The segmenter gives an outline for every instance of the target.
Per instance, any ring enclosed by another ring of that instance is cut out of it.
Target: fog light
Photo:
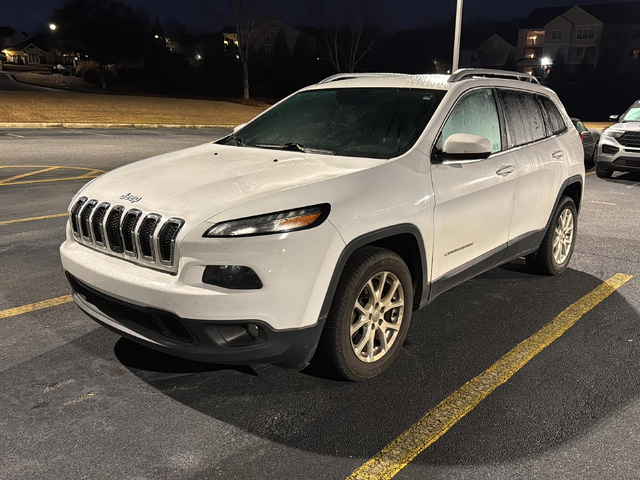
[[[230,289],[261,289],[263,285],[256,273],[250,267],[231,265],[226,265],[222,266],[206,266],[203,276],[203,283]]]
[[[619,148],[614,146],[607,145],[603,145],[602,149],[602,153],[607,154],[615,154],[619,152]]]

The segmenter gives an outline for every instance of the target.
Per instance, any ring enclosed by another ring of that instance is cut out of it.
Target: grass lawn
[[[70,92],[26,92],[0,91],[0,123],[10,122],[45,123],[97,123],[142,124],[208,125],[233,126],[247,122],[263,111],[267,107],[250,106],[222,101],[115,95],[90,94]]]

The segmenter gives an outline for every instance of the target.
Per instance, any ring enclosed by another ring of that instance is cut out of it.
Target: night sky
[[[427,26],[449,18],[454,14],[456,0],[378,0],[375,10],[375,20],[383,24],[389,30]],[[221,27],[226,23],[224,18],[215,15],[203,5],[207,0],[123,0],[129,4],[146,9],[152,16],[158,16],[162,22],[174,18],[197,30],[210,30]],[[589,0],[583,1],[573,0],[531,0],[524,2],[512,0],[464,0],[464,20],[485,17],[495,20],[507,20],[518,16],[525,17],[533,8],[540,7],[595,3],[613,3],[617,0]],[[26,31],[30,35],[36,34],[38,29],[46,25],[52,10],[64,4],[66,0],[30,0],[18,2],[14,0],[3,6],[0,12],[0,26],[9,26]],[[276,14],[291,24],[308,25],[315,23],[302,0],[252,0],[255,8],[251,15],[258,16]]]

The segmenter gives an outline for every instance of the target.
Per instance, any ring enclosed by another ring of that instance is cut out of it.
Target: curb
[[[235,125],[223,124],[170,124],[152,123],[148,124],[128,123],[95,123],[51,122],[4,122],[0,124],[0,129],[25,128],[25,129],[50,128],[85,129],[111,129],[124,128],[147,129],[202,129],[217,128],[230,129],[235,127]]]

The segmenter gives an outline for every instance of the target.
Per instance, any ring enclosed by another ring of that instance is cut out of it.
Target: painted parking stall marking
[[[506,382],[527,363],[572,327],[583,316],[612,294],[620,287],[634,277],[620,273],[610,278],[559,314],[555,319],[511,350],[485,371],[468,382],[427,413],[417,422],[349,476],[347,480],[384,480],[391,479],[423,451],[435,442],[498,387]]]
[[[104,170],[82,167],[55,166],[37,165],[5,165],[0,167],[0,186],[20,185],[63,181],[89,179],[95,178],[105,172]]]
[[[28,222],[33,221],[49,219],[65,217],[69,214],[65,213],[59,213],[61,214],[56,214],[39,216],[19,219],[5,220],[0,221],[0,226],[3,226],[16,223]]]
[[[23,314],[35,311],[60,305],[72,302],[72,296],[70,295],[63,296],[38,302],[22,306],[0,311],[0,319],[12,317]]]

